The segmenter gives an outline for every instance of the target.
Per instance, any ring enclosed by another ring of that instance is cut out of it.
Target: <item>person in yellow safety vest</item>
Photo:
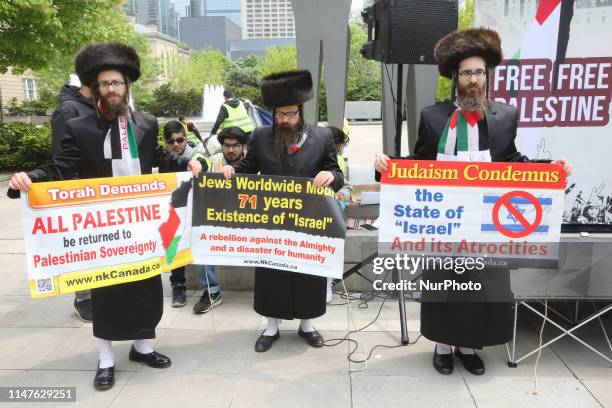
[[[245,155],[245,149],[248,139],[247,135],[241,128],[234,126],[223,129],[218,136],[218,140],[222,147],[222,152],[215,155],[210,158],[210,162],[209,171],[216,172],[221,172],[224,166],[234,164],[243,159]]]
[[[349,123],[346,117],[344,117],[343,122],[343,127],[342,129],[344,133],[348,138],[350,130],[349,126]]]
[[[223,94],[225,101],[220,108],[218,116],[211,131],[211,134],[218,134],[225,128],[233,126],[239,127],[247,134],[247,138],[249,137],[254,128],[247,111],[244,101],[234,97],[233,92],[229,90],[225,90]]]
[[[188,120],[183,116],[179,116],[178,121],[183,125],[185,134],[187,140],[196,144],[203,142],[203,140],[198,130],[192,122]]]

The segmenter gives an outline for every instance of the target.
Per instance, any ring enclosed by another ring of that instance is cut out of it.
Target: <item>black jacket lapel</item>
[[[139,146],[144,137],[145,131],[143,128],[144,124],[144,123],[141,116],[136,113],[130,110],[132,121],[134,125],[133,130],[134,128],[134,134],[136,141],[136,145]]]
[[[489,149],[492,156],[495,151],[495,147],[494,146],[496,142],[496,137],[495,139],[496,132],[496,128],[498,124],[497,114],[498,112],[497,107],[494,102],[490,102],[486,114],[487,125],[489,141]]]

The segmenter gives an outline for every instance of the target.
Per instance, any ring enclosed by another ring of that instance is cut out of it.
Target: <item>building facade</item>
[[[7,72],[3,74],[0,74],[0,92],[2,109],[6,109],[9,102],[14,98],[19,102],[26,100],[36,100],[39,98],[38,89],[38,83],[32,72],[29,70],[20,75],[14,75],[9,67]]]
[[[153,24],[146,26],[138,23],[134,23],[134,28],[135,32],[145,35],[151,51],[150,56],[159,59],[160,63],[161,72],[157,77],[155,81],[156,85],[160,85],[168,81],[171,77],[173,71],[177,65],[188,61],[190,50],[179,47],[179,41],[175,38],[169,36],[162,33],[157,30],[157,25]]]
[[[293,12],[290,0],[240,0],[240,5],[242,24],[242,39],[281,38],[295,38],[295,26]]]
[[[227,56],[229,52],[229,41],[241,39],[242,35],[240,27],[226,17],[222,16],[213,16],[211,17],[200,17],[182,18],[180,21],[180,35],[181,41],[185,43],[195,50],[211,48],[220,50],[223,54]]]
[[[240,0],[202,0],[202,16],[206,17],[217,16],[222,16],[226,17],[239,26],[242,27],[241,20]]]
[[[170,37],[178,39],[179,32],[178,23],[178,14],[175,9],[174,4],[171,0],[128,0],[125,6],[126,13],[135,17],[135,22],[146,26],[152,24],[156,25],[158,31]]]

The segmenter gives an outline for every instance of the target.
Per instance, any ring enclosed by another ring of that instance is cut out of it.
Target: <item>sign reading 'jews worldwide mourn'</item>
[[[206,174],[196,183],[193,199],[192,248],[195,262],[208,264],[265,267],[340,279],[343,273],[345,225],[343,213],[331,188],[316,188],[311,179],[274,176],[238,175],[228,181],[218,174]],[[173,195],[173,202],[185,202],[179,198],[189,188],[185,185]]]

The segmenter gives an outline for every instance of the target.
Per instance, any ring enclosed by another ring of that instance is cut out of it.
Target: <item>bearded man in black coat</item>
[[[254,131],[245,158],[236,164],[225,166],[223,171],[227,179],[235,173],[243,173],[303,177],[314,178],[314,186],[329,186],[336,192],[343,186],[344,178],[337,162],[337,155],[332,134],[329,129],[306,124],[303,120],[303,103],[312,98],[312,79],[309,71],[301,70],[273,74],[263,78],[260,85],[264,104],[273,108],[274,125],[258,127]],[[278,323],[279,319],[301,319],[299,333],[313,347],[323,347],[323,339],[319,332],[314,329],[313,319],[322,316],[326,310],[326,278],[317,276],[265,268],[255,268],[254,308],[257,313],[267,317],[268,326],[255,343],[255,351],[262,352],[269,350],[274,342],[279,336]]]
[[[140,61],[134,49],[121,43],[89,44],[79,52],[75,64],[81,80],[93,90],[96,110],[91,114],[69,120],[66,125],[66,132],[61,142],[61,149],[54,157],[53,162],[26,173],[16,173],[9,182],[9,196],[16,197],[20,191],[27,192],[32,182],[74,179],[77,175],[80,179],[151,174],[152,168],[160,166],[176,171],[191,170],[195,177],[202,169],[200,162],[186,159],[164,150],[157,142],[158,126],[156,118],[151,115],[130,111],[128,103],[130,84],[140,77]],[[156,368],[170,367],[171,362],[168,357],[153,350],[146,340],[155,338],[155,329],[162,316],[163,304],[161,276],[157,275],[150,278],[127,283],[92,289],[93,335],[99,339],[100,350],[98,367],[94,382],[95,388],[102,391],[113,387],[115,359],[110,341],[133,340],[129,358]]]
[[[453,32],[442,38],[436,45],[434,51],[440,74],[453,80],[453,93],[451,100],[424,108],[421,113],[417,140],[413,153],[405,159],[483,162],[530,162],[529,158],[517,151],[515,144],[517,124],[515,107],[489,100],[487,86],[489,72],[502,61],[501,41],[497,32],[484,28]],[[482,280],[483,292],[476,295],[459,291],[440,294],[435,294],[425,291],[421,305],[421,333],[427,338],[437,343],[433,358],[434,368],[441,374],[451,374],[454,366],[451,346],[455,346],[455,354],[469,372],[481,376],[485,371],[484,361],[473,350],[506,343],[512,338],[512,296],[509,283],[509,270],[505,268],[486,268],[475,280]],[[463,282],[468,280],[468,273],[461,275],[452,272],[447,276],[435,271],[424,271],[423,279],[440,281],[446,278]],[[374,165],[377,172],[386,171],[389,157],[380,153],[375,159]],[[564,164],[564,171],[571,172],[571,166],[564,158],[554,162]],[[458,129],[464,125],[464,131],[449,129]],[[467,131],[468,126],[473,127],[472,131]],[[532,160],[542,162],[550,160]]]

